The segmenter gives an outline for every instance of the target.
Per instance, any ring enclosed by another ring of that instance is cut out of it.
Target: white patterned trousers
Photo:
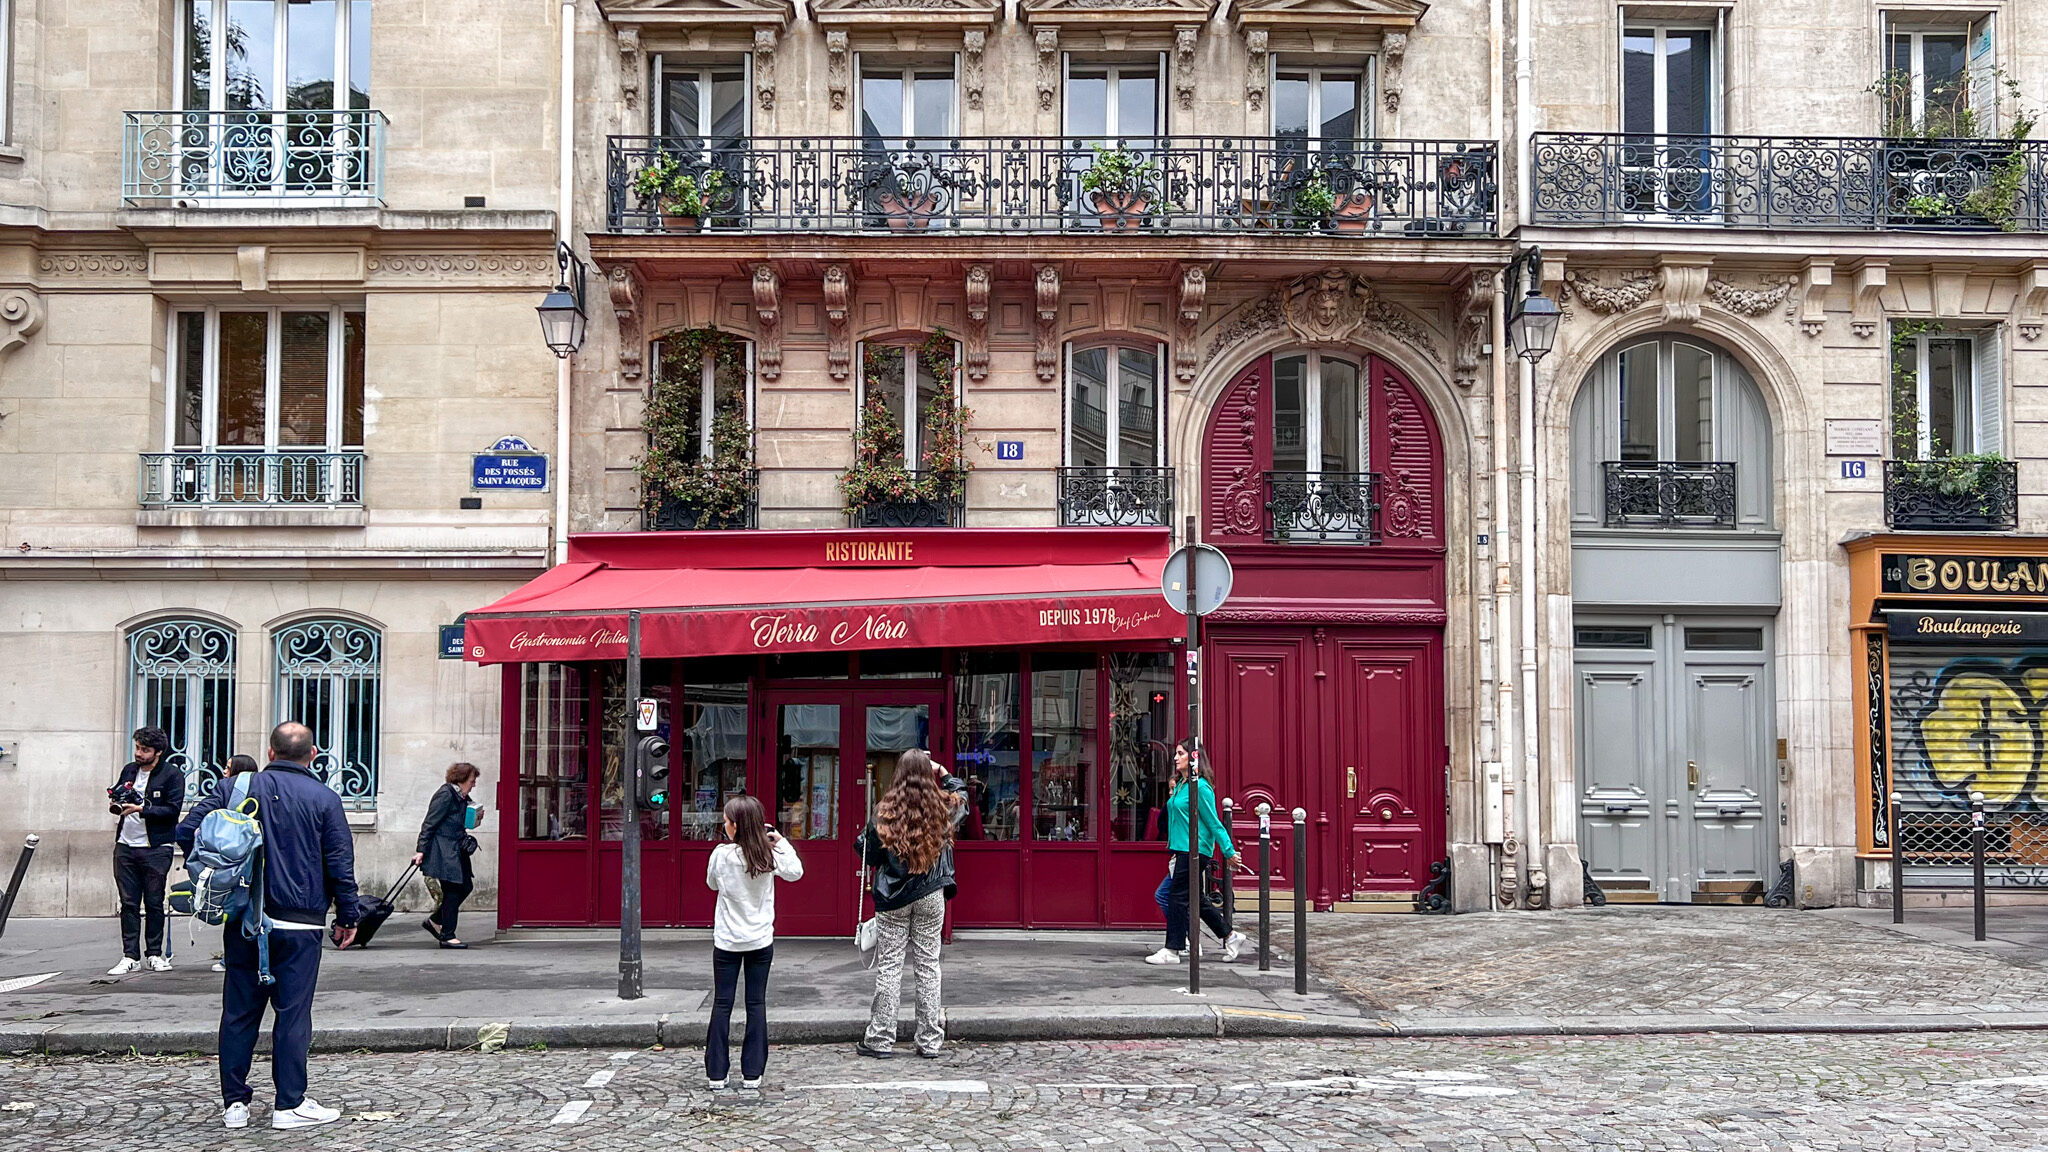
[[[913,967],[916,996],[916,1046],[922,1051],[938,1051],[946,1040],[941,994],[940,947],[945,908],[944,891],[936,891],[903,908],[877,913],[877,943],[876,984],[864,1042],[869,1048],[890,1051],[896,1039],[902,981],[906,952]]]

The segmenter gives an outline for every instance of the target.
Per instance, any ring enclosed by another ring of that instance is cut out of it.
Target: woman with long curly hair
[[[905,752],[896,763],[894,782],[877,804],[873,819],[856,842],[865,864],[875,869],[872,892],[876,915],[876,984],[865,1036],[855,1047],[861,1055],[885,1059],[893,1056],[906,952],[912,961],[916,986],[916,1045],[919,1056],[938,1058],[945,1040],[939,957],[945,903],[953,891],[952,843],[956,826],[966,814],[962,795],[947,785],[953,782],[922,749]]]

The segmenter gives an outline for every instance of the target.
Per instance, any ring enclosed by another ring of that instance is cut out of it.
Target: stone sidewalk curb
[[[1981,1012],[1809,1015],[1773,1013],[1430,1017],[1366,1017],[1278,1011],[1193,1003],[1085,1009],[962,1009],[948,1014],[951,1040],[1004,1042],[1230,1038],[1478,1038],[1556,1036],[1590,1037],[1695,1034],[1773,1035],[2048,1030],[2048,1012]],[[506,1022],[461,1018],[389,1024],[316,1026],[312,1047],[320,1052],[464,1050],[479,1046],[482,1029],[508,1023],[505,1048],[599,1048],[696,1047],[708,1022],[703,1012],[644,1017],[538,1017]],[[64,1055],[134,1052],[142,1054],[212,1054],[215,1032],[188,1028],[121,1029],[88,1024],[23,1022],[0,1026],[0,1053]],[[770,1020],[770,1041],[780,1044],[849,1043],[861,1037],[866,1016],[858,1011],[813,1009],[778,1012]]]

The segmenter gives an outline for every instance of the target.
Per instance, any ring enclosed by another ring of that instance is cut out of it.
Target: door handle
[[[1689,760],[1687,766],[1687,786],[1689,790],[1697,791],[1700,781],[1698,767],[1696,761]]]
[[[1357,776],[1355,767],[1346,767],[1346,792],[1347,798],[1355,798],[1357,790]]]

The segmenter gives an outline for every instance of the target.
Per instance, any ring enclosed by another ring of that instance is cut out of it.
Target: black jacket
[[[465,817],[468,801],[454,784],[444,784],[434,795],[418,836],[416,851],[425,857],[421,867],[423,874],[445,883],[461,884],[467,881],[464,872],[465,856],[459,843],[466,834]]]
[[[144,795],[141,817],[145,826],[149,847],[156,848],[173,843],[183,807],[186,787],[184,773],[174,766],[167,764],[160,755],[158,763],[149,776],[149,791]],[[117,784],[133,785],[141,771],[140,764],[131,761],[121,770]],[[109,811],[116,814],[115,836],[118,843],[120,824],[117,805],[110,802]]]
[[[256,799],[264,838],[265,910],[272,919],[304,924],[324,924],[330,904],[335,909],[335,923],[346,928],[358,923],[357,888],[353,874],[353,844],[345,810],[338,795],[302,764],[275,761],[250,778],[248,795]],[[239,778],[223,782],[213,795],[196,806],[186,823],[195,830],[206,814],[223,807]],[[183,840],[189,850],[189,835]]]
[[[903,862],[881,842],[871,822],[857,840],[856,847],[865,864],[873,868],[872,897],[876,911],[891,911],[910,905],[934,892],[943,890],[950,901],[957,892],[953,851],[950,841],[929,870],[918,873],[909,872]],[[942,784],[945,791],[960,798],[954,805],[952,821],[955,833],[966,817],[966,782],[949,774]]]

